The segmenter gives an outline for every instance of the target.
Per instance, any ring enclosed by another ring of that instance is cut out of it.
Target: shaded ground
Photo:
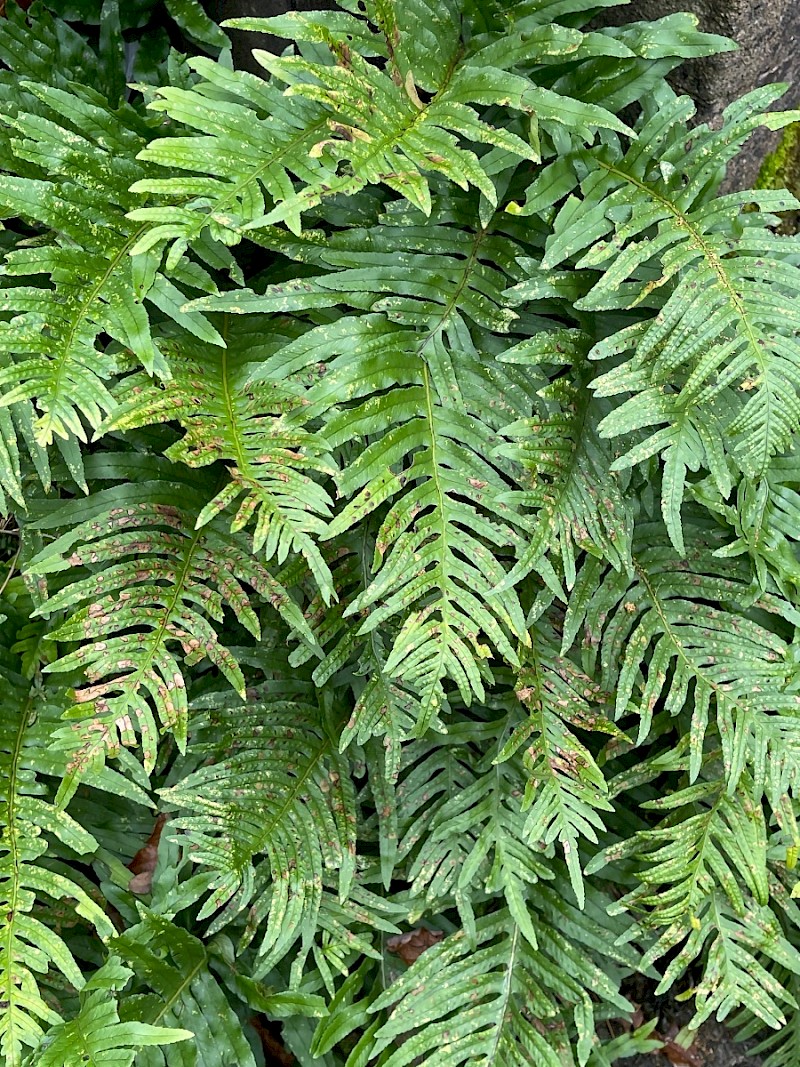
[[[716,1022],[709,1022],[702,1027],[689,1050],[686,1058],[682,1058],[675,1048],[669,1054],[659,1053],[635,1057],[621,1062],[625,1067],[760,1067],[763,1060],[750,1054],[746,1046],[734,1042],[733,1036],[727,1028]]]
[[[635,1025],[658,1016],[658,1037],[669,1042],[662,1051],[621,1060],[621,1067],[761,1067],[762,1059],[748,1051],[758,1042],[736,1043],[734,1031],[712,1019],[700,1027],[687,1051],[675,1039],[681,1037],[680,1031],[691,1019],[693,1012],[691,1003],[679,1002],[671,996],[657,997],[653,996],[653,984],[637,975],[624,991],[631,1001],[640,1007]],[[679,995],[690,980],[686,979],[674,991]]]

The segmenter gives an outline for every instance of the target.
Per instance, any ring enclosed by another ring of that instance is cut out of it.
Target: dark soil
[[[748,1052],[747,1045],[734,1042],[734,1035],[724,1025],[711,1021],[701,1027],[691,1046],[685,1059],[680,1056],[678,1050],[673,1047],[671,1053],[664,1051],[636,1057],[622,1061],[622,1067],[679,1067],[682,1063],[686,1067],[734,1067],[760,1067],[762,1060]]]
[[[646,1055],[642,1055],[621,1061],[621,1067],[761,1067],[763,1060],[749,1051],[758,1041],[736,1042],[734,1031],[712,1019],[702,1025],[694,1035],[688,1048],[683,1048],[685,1040],[681,1032],[693,1016],[693,1004],[675,1000],[673,996],[654,997],[652,983],[640,977],[634,977],[624,991],[631,1001],[638,1006],[636,1025],[657,1016],[659,1020],[656,1036],[666,1042],[665,1049]],[[674,992],[680,994],[683,989],[680,985]],[[681,1036],[681,1044],[675,1040]]]

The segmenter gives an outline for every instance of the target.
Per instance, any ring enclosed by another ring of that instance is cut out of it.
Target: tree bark
[[[733,38],[740,45],[737,52],[690,61],[678,69],[669,79],[677,89],[692,96],[698,106],[698,120],[719,123],[723,110],[731,101],[758,86],[777,81],[791,82],[789,93],[777,104],[779,108],[797,107],[800,101],[800,0],[633,0],[630,5],[604,13],[604,22],[617,24],[642,19],[655,19],[674,12],[688,10],[698,14],[701,29]],[[774,148],[779,135],[761,129],[749,141],[743,154],[731,163],[726,184],[728,188],[745,188],[755,182],[763,157]]]

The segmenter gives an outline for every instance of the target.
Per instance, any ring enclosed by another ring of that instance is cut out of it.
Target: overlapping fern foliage
[[[8,4],[0,26],[0,247],[0,612],[0,1059],[6,1067],[264,1066],[278,1045],[302,1067],[598,1067],[656,1046],[655,1019],[631,1030],[635,980],[693,999],[695,1027],[714,1015],[760,1041],[768,1067],[794,1064],[800,1023],[800,828],[800,564],[800,244],[775,232],[779,212],[800,207],[786,192],[719,193],[727,163],[759,125],[776,129],[799,116],[772,111],[782,87],[765,87],[730,105],[719,129],[693,124],[693,105],[664,80],[681,61],[731,47],[699,31],[693,15],[594,30],[598,0],[339,0],[335,9],[239,23],[291,41],[282,55],[257,50],[263,78],[232,69],[226,37],[195,0],[85,3]]]

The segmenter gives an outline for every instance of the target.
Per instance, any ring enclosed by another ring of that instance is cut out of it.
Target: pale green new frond
[[[320,710],[297,703],[279,702],[230,706],[208,714],[201,736],[193,738],[193,751],[207,750],[217,760],[188,775],[161,793],[167,803],[180,809],[172,825],[185,829],[193,845],[192,860],[211,869],[215,876],[200,917],[214,914],[227,905],[217,921],[221,926],[267,894],[267,926],[258,947],[258,970],[264,974],[286,954],[300,936],[303,956],[311,949],[322,899],[324,870],[338,870],[340,898],[346,899],[355,869],[355,797],[347,766],[337,753],[336,739],[323,724]]]
[[[134,723],[141,737],[146,770],[151,770],[156,760],[158,733],[156,721],[172,732],[183,750],[187,731],[187,688],[175,646],[181,649],[187,666],[207,658],[242,695],[245,681],[235,657],[220,640],[218,630],[227,608],[256,639],[262,631],[252,591],[278,611],[295,631],[313,644],[313,638],[298,607],[271,574],[253,557],[246,540],[213,523],[197,529],[200,494],[187,489],[175,504],[175,489],[165,468],[160,481],[142,482],[137,503],[120,487],[100,491],[88,500],[62,506],[56,520],[68,530],[32,560],[27,571],[33,576],[70,572],[70,581],[42,603],[37,614],[48,616],[63,610],[69,615],[51,634],[56,641],[78,643],[80,647],[47,666],[48,671],[82,670],[88,683],[77,691],[74,715],[83,720],[82,754],[73,762],[72,785],[105,750],[135,743]]]
[[[276,343],[266,344],[262,335],[273,326],[269,319],[248,320],[246,331],[239,320],[224,327],[226,349],[208,349],[187,338],[161,341],[170,379],[162,384],[141,373],[128,377],[115,392],[116,409],[100,430],[105,433],[171,421],[179,422],[186,435],[165,452],[171,460],[200,468],[222,460],[228,467],[230,480],[198,516],[198,523],[204,526],[223,510],[236,506],[230,526],[234,533],[254,522],[253,549],[282,564],[290,552],[303,554],[328,604],[334,596],[331,573],[316,543],[324,537],[332,503],[319,475],[333,475],[337,469],[323,437],[291,421],[291,411],[303,402],[303,390],[288,381],[252,380],[253,360],[263,357]]]

